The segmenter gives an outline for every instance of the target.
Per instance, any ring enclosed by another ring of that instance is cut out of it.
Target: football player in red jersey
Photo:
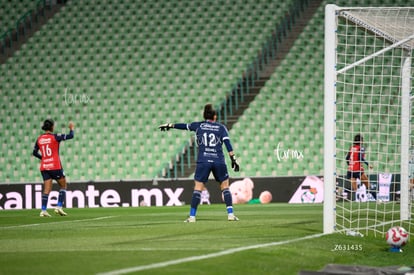
[[[362,147],[363,141],[363,137],[358,133],[354,138],[354,142],[347,155],[346,159],[348,166],[347,178],[351,180],[351,185],[352,191],[357,191],[357,178],[365,185],[367,190],[368,190],[370,186],[368,178],[364,172],[364,169],[361,163],[365,163],[371,170],[373,168],[369,164],[365,159],[365,150],[363,146]]]
[[[70,134],[54,134],[54,120],[48,119],[44,121],[42,128],[45,132],[38,137],[35,143],[33,151],[33,155],[41,160],[40,167],[41,174],[44,182],[43,194],[42,195],[42,209],[40,215],[42,217],[50,217],[50,215],[47,211],[47,204],[50,191],[51,193],[53,180],[56,180],[60,187],[57,206],[55,209],[55,213],[62,216],[68,215],[61,209],[65,200],[66,194],[67,184],[62,165],[60,160],[59,151],[60,142],[74,138],[74,125],[71,121],[69,124]]]

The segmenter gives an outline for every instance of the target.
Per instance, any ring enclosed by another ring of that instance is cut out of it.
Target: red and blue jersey
[[[362,163],[364,163],[368,166],[368,162],[365,159],[365,148],[363,147],[359,144],[354,144],[350,149],[346,157],[346,160],[348,164],[348,171],[358,172],[359,171],[364,171],[364,167],[363,167]]]
[[[69,134],[61,134],[45,133],[39,136],[35,143],[33,151],[33,155],[41,160],[40,167],[40,171],[51,170],[58,170],[62,169],[59,153],[59,147],[61,141],[73,138],[74,132],[71,130]]]

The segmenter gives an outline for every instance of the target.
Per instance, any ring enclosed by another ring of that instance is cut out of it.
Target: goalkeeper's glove
[[[168,131],[169,129],[174,127],[174,125],[170,123],[165,123],[167,124],[163,124],[158,127],[161,131]]]
[[[231,157],[230,155],[231,161],[231,165],[232,169],[236,172],[238,172],[240,168],[234,155],[232,155]]]

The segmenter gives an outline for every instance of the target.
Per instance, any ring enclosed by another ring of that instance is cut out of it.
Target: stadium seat
[[[247,0],[242,3],[217,1],[200,2],[186,1],[133,1],[123,2],[108,0],[104,4],[70,1],[11,58],[0,69],[2,97],[0,125],[9,129],[5,136],[14,128],[22,130],[22,135],[34,138],[40,133],[39,125],[45,117],[55,117],[63,131],[68,120],[75,120],[77,136],[62,148],[62,156],[81,154],[76,162],[65,157],[65,163],[71,180],[118,179],[150,179],[175,157],[192,134],[176,131],[159,133],[156,126],[165,122],[188,122],[202,118],[202,106],[208,102],[219,105],[252,61],[293,1]],[[230,132],[234,146],[244,159],[240,176],[275,176],[313,174],[321,174],[323,125],[323,35],[314,35],[323,33],[323,6],[317,13],[269,81]],[[0,179],[5,182],[30,182],[39,180],[39,174],[13,170],[7,165],[0,165]],[[305,157],[300,162],[278,161],[274,151],[280,141],[289,149],[303,150]],[[12,154],[29,154],[33,141],[23,141]],[[90,102],[65,102],[65,89],[78,98],[88,95]],[[37,162],[18,159],[27,167],[26,171],[36,170]],[[30,6],[32,1],[10,1],[21,10],[23,2]],[[0,15],[3,20],[7,18],[3,8]],[[7,163],[4,157],[0,157],[0,164]],[[7,144],[2,136],[0,144]],[[11,153],[3,146],[5,154]]]

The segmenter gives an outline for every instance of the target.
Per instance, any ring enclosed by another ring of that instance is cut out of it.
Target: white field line
[[[84,222],[100,220],[112,218],[117,216],[104,216],[106,217],[101,217],[89,219],[74,220],[68,221],[60,221],[49,223],[40,223],[32,224],[20,225],[10,226],[0,227],[0,230],[5,229],[12,229],[30,227],[44,225],[50,226],[52,224],[62,224],[69,223]],[[47,218],[42,218],[45,219],[49,219]]]
[[[288,244],[304,240],[318,238],[324,235],[324,233],[319,233],[321,234],[316,234],[294,239],[268,243],[247,246],[235,248],[213,253],[196,256],[189,257],[168,261],[146,265],[138,266],[116,270],[106,272],[102,273],[98,273],[97,275],[118,275],[147,270],[158,268],[195,261],[217,257],[225,255],[233,254],[239,252],[248,250],[282,245]]]

